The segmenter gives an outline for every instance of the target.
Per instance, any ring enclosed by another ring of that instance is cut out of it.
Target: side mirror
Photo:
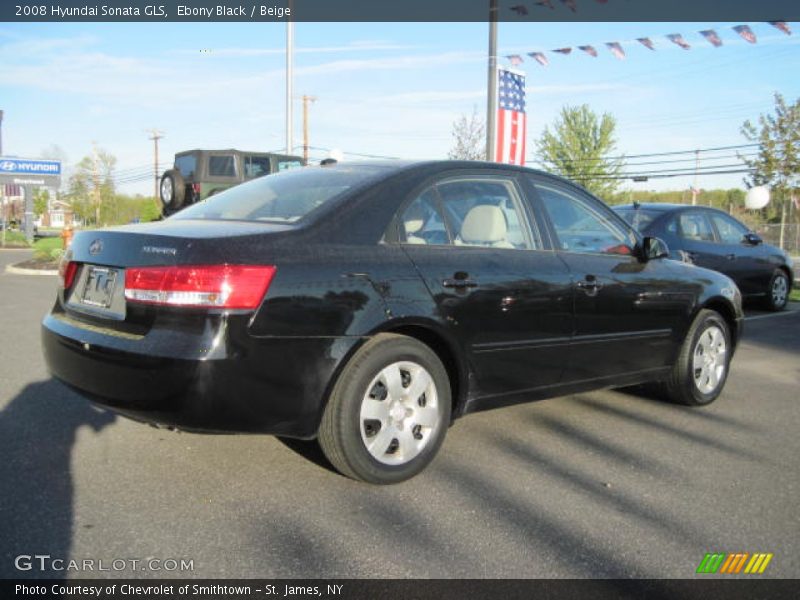
[[[644,237],[642,244],[642,252],[644,260],[647,261],[656,259],[667,258],[669,255],[669,249],[666,243],[658,237]]]
[[[762,237],[753,232],[747,232],[743,237],[743,242],[747,244],[755,246],[763,243]]]

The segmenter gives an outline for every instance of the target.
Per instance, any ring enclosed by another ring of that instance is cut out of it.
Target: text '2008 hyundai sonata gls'
[[[345,475],[373,483],[395,483],[417,474],[433,459],[453,419],[479,409],[607,387],[659,381],[674,402],[702,406],[715,400],[723,388],[742,325],[741,297],[733,281],[722,274],[667,259],[668,248],[657,238],[642,238],[603,203],[568,181],[526,168],[475,162],[394,162],[309,167],[262,178],[231,189],[160,222],[78,233],[64,259],[56,303],[43,322],[43,349],[52,374],[98,403],[132,418],[193,431],[263,433],[318,440],[330,462]]]

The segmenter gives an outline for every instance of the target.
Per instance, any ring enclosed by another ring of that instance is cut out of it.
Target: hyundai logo
[[[8,171],[17,169],[16,168],[16,164],[14,161],[7,160],[0,162],[0,170]]]
[[[96,255],[101,252],[103,248],[103,244],[101,240],[97,239],[92,242],[89,246],[89,253],[92,255]]]

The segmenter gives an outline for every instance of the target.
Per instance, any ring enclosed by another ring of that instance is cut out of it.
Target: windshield
[[[196,219],[295,222],[339,195],[372,179],[379,173],[378,169],[361,167],[357,168],[337,167],[314,167],[293,170],[267,176],[236,186],[180,211],[172,219]]]
[[[642,231],[648,227],[661,213],[657,211],[642,209],[615,209],[615,211],[630,225],[637,230]]]

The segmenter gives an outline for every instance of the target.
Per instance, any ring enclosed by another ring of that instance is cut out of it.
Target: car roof
[[[616,209],[629,210],[639,210],[643,209],[658,212],[668,212],[688,208],[693,208],[689,205],[678,204],[672,203],[635,203],[631,204],[615,205],[611,208]],[[701,208],[708,208],[706,207],[698,207]]]

